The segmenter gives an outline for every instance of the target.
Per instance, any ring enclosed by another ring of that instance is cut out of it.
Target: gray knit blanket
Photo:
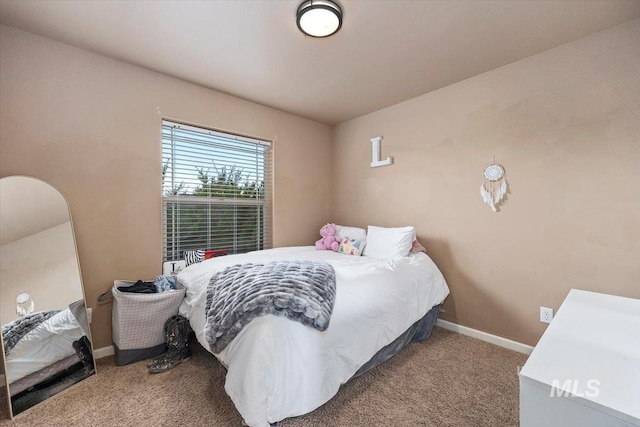
[[[7,324],[2,327],[2,334],[4,345],[4,350],[5,356],[8,356],[13,348],[23,337],[42,323],[54,315],[60,312],[60,310],[39,312],[21,317]]]
[[[205,336],[213,353],[220,353],[248,323],[257,317],[269,314],[285,317],[321,331],[328,328],[335,300],[336,288],[335,269],[327,263],[306,261],[274,261],[263,264],[240,264],[229,267],[214,276],[207,287]]]

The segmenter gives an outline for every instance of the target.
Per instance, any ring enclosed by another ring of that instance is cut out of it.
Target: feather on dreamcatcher
[[[483,201],[489,205],[494,212],[497,212],[499,203],[503,200],[507,192],[507,185],[504,168],[499,164],[493,163],[485,168],[483,175],[484,176],[484,180],[480,188],[480,193]]]

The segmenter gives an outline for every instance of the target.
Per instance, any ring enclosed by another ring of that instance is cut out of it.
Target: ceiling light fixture
[[[342,10],[338,4],[330,0],[308,0],[300,4],[297,10],[297,27],[306,35],[317,38],[321,38],[328,37],[334,34],[341,28],[342,22]]]

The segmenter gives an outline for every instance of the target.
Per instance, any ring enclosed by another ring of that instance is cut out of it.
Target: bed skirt
[[[439,312],[440,305],[435,305],[428,311],[426,315],[415,323],[404,333],[391,343],[380,350],[366,363],[356,372],[352,378],[355,378],[369,371],[389,359],[400,351],[411,342],[418,342],[428,339],[431,333]]]

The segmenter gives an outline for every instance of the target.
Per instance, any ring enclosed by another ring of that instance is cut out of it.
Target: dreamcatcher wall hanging
[[[504,198],[507,193],[507,184],[504,167],[501,165],[496,163],[494,158],[494,163],[486,167],[483,173],[484,180],[480,188],[480,193],[483,200],[494,212],[498,212],[498,206]]]

